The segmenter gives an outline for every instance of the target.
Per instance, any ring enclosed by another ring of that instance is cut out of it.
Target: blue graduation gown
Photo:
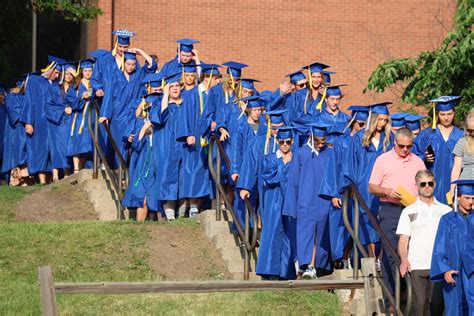
[[[434,172],[436,181],[435,196],[438,201],[447,204],[446,195],[450,190],[451,171],[454,163],[454,154],[452,153],[457,142],[464,134],[463,130],[456,127],[454,127],[447,141],[445,141],[439,129],[425,128],[415,139],[413,152],[423,160],[425,159],[425,153],[427,146],[431,144],[435,153],[435,161],[432,163],[425,163],[427,168]]]
[[[156,176],[153,161],[157,158],[153,157],[154,151],[153,149],[152,134],[143,136],[143,138],[139,141],[139,133],[144,124],[144,119],[137,119],[135,125],[134,136],[131,144],[132,150],[132,159],[134,162],[134,168],[131,169],[130,178],[130,183],[124,197],[122,202],[124,206],[131,208],[136,208],[143,207],[145,199],[146,197],[147,207],[151,210],[158,210],[159,206],[159,202],[156,196],[155,186]]]
[[[176,141],[176,133],[178,122],[180,115],[178,112],[182,109],[175,103],[170,103],[165,111],[161,112],[161,101],[156,106],[153,105],[150,112],[150,120],[153,124],[153,145],[154,152],[153,156],[158,158],[154,159],[155,175],[156,175],[155,188],[158,199],[164,201],[172,201],[178,199],[179,176],[179,170],[181,162],[181,152],[182,144]]]
[[[285,165],[282,159],[273,154],[269,154],[263,158],[262,167],[263,190],[262,209],[261,213],[262,223],[262,229],[260,241],[259,256],[256,269],[256,274],[264,276],[276,276],[285,279],[296,279],[296,273],[294,263],[294,257],[292,253],[290,238],[284,228],[282,212],[284,194],[288,180],[289,162]]]
[[[315,267],[327,270],[331,270],[330,259],[330,249],[328,216],[330,205],[330,201],[319,196],[320,191],[325,175],[329,161],[334,157],[332,148],[325,148],[318,154],[314,153],[309,145],[307,144],[296,151],[291,161],[286,192],[284,202],[284,210],[283,214],[297,219],[297,227],[296,231],[297,237],[297,258],[300,266],[311,264],[314,243],[316,246],[316,254]]]
[[[349,157],[352,138],[351,134],[349,132],[339,137],[337,137],[333,145],[334,154],[334,158],[329,161],[327,173],[322,185],[320,195],[329,199],[336,198],[343,200],[343,195],[341,195],[343,176],[347,171],[347,165],[346,163]],[[331,204],[329,215],[330,236],[331,248],[331,255],[333,260],[343,259],[344,249],[350,237],[350,236],[344,224],[341,208],[336,208]],[[348,210],[349,214],[351,213],[351,206]],[[351,200],[349,205],[352,206]]]
[[[328,132],[340,132],[342,133],[347,124],[350,119],[350,116],[340,110],[336,115],[333,115],[324,108],[323,111],[318,114],[315,119],[318,122],[322,122],[331,125]],[[327,139],[327,143],[333,143],[336,137],[331,135]]]
[[[40,172],[47,172],[51,170],[51,163],[49,158],[50,148],[50,141],[48,135],[46,112],[47,105],[55,94],[54,87],[58,83],[51,83],[42,76],[30,76],[28,82],[25,94],[25,103],[20,120],[24,124],[31,124],[34,129],[33,135],[27,135],[27,162],[29,175],[33,175]]]
[[[449,212],[440,219],[432,256],[430,274],[431,280],[435,282],[443,282],[443,291],[446,315],[474,315],[474,284],[472,247],[469,243],[474,236],[474,214],[464,216],[456,212]],[[451,285],[444,281],[444,273],[450,270],[455,270],[460,272],[453,275],[456,285]]]
[[[207,161],[208,159],[206,147],[202,147],[200,141],[204,131],[202,117],[199,92],[197,86],[194,89],[182,92],[183,103],[179,112],[178,123],[176,133],[176,139],[181,145],[181,155],[182,163],[180,171],[180,190],[179,194],[180,198],[200,198],[211,194],[211,186]],[[186,142],[187,136],[194,136],[196,141],[194,146],[189,146]]]
[[[50,145],[50,150],[51,168],[58,169],[69,168],[69,165],[67,155],[67,148],[68,134],[70,126],[70,116],[65,113],[66,103],[64,99],[64,95],[59,85],[54,85],[54,93],[51,97],[50,101],[48,102],[46,111],[48,136]],[[73,91],[73,88],[68,89]]]
[[[89,110],[92,106],[90,103],[91,99],[83,99],[82,96],[85,91],[87,91],[87,87],[81,83],[78,90],[74,89],[69,89],[66,98],[66,102],[73,110],[68,131],[68,143],[67,156],[77,156],[81,155],[90,156],[93,151],[93,143],[88,128]],[[93,115],[92,119],[94,119],[95,115],[93,110]]]
[[[27,154],[26,151],[26,135],[24,126],[19,122],[24,103],[24,95],[19,93],[11,93],[6,96],[5,104],[5,108],[7,116],[7,121],[5,125],[3,141],[4,141],[4,146],[2,166],[2,173],[8,172],[18,166],[26,165]]]
[[[133,103],[139,96],[143,78],[146,74],[154,72],[156,69],[156,65],[154,61],[149,69],[147,62],[143,68],[137,62],[137,68],[129,77],[128,81],[122,71],[113,78],[113,84],[110,89],[104,96],[100,112],[100,117],[106,117],[110,120],[109,122],[112,136],[119,148],[123,157],[127,157],[127,150],[122,146],[121,139],[123,131],[129,122],[131,109]],[[111,158],[111,167],[116,170],[119,166],[119,161],[115,154]]]
[[[182,71],[183,64],[178,60],[178,56],[176,54],[176,57],[169,61],[165,63],[160,71],[161,72],[166,76],[164,77],[169,76],[175,74]],[[195,61],[191,60],[190,62],[185,65],[195,65]]]
[[[349,149],[350,154],[347,163],[347,167],[344,172],[344,177],[356,184],[362,196],[366,202],[372,213],[376,216],[378,213],[380,203],[379,198],[373,195],[368,192],[368,185],[371,173],[376,160],[380,155],[384,153],[383,146],[385,135],[383,132],[380,136],[380,141],[377,149],[372,143],[367,148],[362,146],[362,141],[365,130],[361,130],[354,135],[353,140]],[[362,243],[365,244],[375,243],[379,241],[379,237],[369,220],[364,210],[360,207],[360,225],[359,238]],[[389,151],[393,146],[393,142],[391,141],[385,152]],[[344,184],[347,184],[346,179]]]

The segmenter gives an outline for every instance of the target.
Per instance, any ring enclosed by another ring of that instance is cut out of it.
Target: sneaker
[[[378,272],[381,272],[381,261],[378,257],[375,263],[376,269]]]
[[[350,260],[351,259],[346,259],[348,260],[343,260],[344,268],[345,269],[347,270],[348,268],[349,270],[353,268],[352,267]]]
[[[174,210],[165,210],[165,214],[167,219],[167,221],[171,221],[175,220],[175,214]]]
[[[189,217],[191,218],[196,216],[200,213],[199,212],[197,208],[191,208],[189,211]]]
[[[305,271],[302,276],[302,279],[309,280],[317,279],[317,275],[315,267],[309,266],[308,267]]]

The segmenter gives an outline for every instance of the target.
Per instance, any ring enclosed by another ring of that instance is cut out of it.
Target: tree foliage
[[[33,10],[36,12],[44,12],[48,13],[55,12],[59,12],[63,15],[65,19],[75,22],[89,21],[104,13],[102,10],[94,5],[93,1],[87,0],[32,0],[31,2]]]
[[[383,92],[389,86],[399,83],[406,84],[402,97],[402,102],[428,106],[428,100],[442,95],[457,95],[461,96],[457,109],[458,120],[472,107],[474,94],[474,37],[472,32],[474,23],[474,9],[470,0],[458,0],[454,30],[448,33],[441,46],[433,51],[422,52],[418,56],[391,60],[379,65],[371,75],[364,93],[370,90],[378,92]]]

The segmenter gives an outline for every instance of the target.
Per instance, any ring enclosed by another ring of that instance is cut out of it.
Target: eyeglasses
[[[411,144],[409,145],[397,144],[398,148],[401,149],[408,148],[406,149],[410,149],[414,146]]]
[[[297,85],[296,86],[300,88],[305,88],[307,84],[308,83],[302,83]]]
[[[291,145],[292,141],[293,140],[290,139],[286,140],[278,140],[278,144],[281,145],[285,145],[285,144],[287,145]]]
[[[429,187],[434,187],[434,181],[429,181],[427,182],[421,182],[420,181],[419,186],[422,188],[426,187],[427,184]]]

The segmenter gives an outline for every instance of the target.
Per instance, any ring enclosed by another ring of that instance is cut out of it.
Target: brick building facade
[[[333,83],[346,83],[350,85],[343,90],[345,97],[343,104],[344,108],[351,104],[362,104],[380,100],[389,100],[397,104],[402,90],[390,89],[383,94],[361,93],[371,73],[379,63],[395,58],[414,56],[421,52],[437,48],[452,26],[456,4],[455,0],[331,0],[258,0],[225,1],[221,0],[174,1],[128,0],[97,0],[98,6],[105,12],[89,27],[89,49],[112,47],[111,30],[126,28],[139,34],[132,42],[132,46],[140,47],[149,53],[158,55],[161,65],[175,56],[176,50],[174,40],[184,37],[198,39],[201,43],[196,46],[203,61],[216,63],[234,60],[251,65],[244,72],[244,76],[263,80],[257,86],[258,90],[275,89],[286,75],[313,61],[318,61],[331,65],[330,70],[338,72],[333,77]]]

